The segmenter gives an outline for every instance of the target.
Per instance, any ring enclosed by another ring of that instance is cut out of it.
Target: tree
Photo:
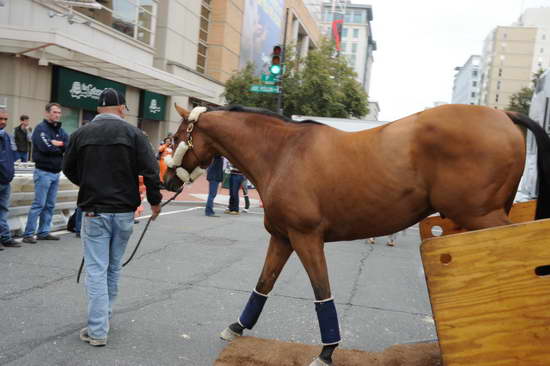
[[[285,63],[285,70],[282,82],[284,114],[289,117],[294,114],[344,118],[365,116],[368,112],[368,97],[360,83],[355,80],[355,74],[343,56],[335,56],[335,48],[332,41],[324,39],[321,43],[319,48],[309,52],[305,58],[297,57],[292,46],[286,46]],[[262,107],[275,111],[277,96],[273,94],[253,93],[249,91],[251,85],[259,83],[259,79],[255,74],[254,66],[250,64],[235,74],[226,82],[225,97],[229,103],[240,104],[255,107]]]
[[[513,94],[510,98],[509,104],[508,106],[508,110],[522,113],[523,114],[528,115],[532,96],[533,94],[533,88],[524,87],[517,93]]]
[[[533,94],[538,82],[544,71],[545,70],[539,69],[533,76],[532,80],[533,87],[524,87],[518,92],[512,95],[509,102],[507,109],[511,111],[519,112],[523,114],[528,115]]]

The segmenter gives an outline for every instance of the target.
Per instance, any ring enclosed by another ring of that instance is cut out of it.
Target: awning
[[[134,87],[166,95],[172,95],[191,96],[203,99],[218,98],[214,90],[161,70],[149,65],[145,65],[110,54],[86,44],[84,40],[80,40],[54,30],[45,31],[41,29],[29,27],[16,27],[4,25],[0,25],[0,52],[19,54],[23,52],[27,55],[38,59],[45,58],[48,62],[116,81]]]

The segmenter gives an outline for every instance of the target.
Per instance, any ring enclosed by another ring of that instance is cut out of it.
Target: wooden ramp
[[[243,336],[233,340],[223,351],[215,362],[214,366],[298,366],[308,365],[319,353],[322,347],[316,346]],[[349,350],[337,348],[333,356],[334,366],[441,366],[441,361],[439,349],[436,343],[422,343],[407,345],[397,345],[390,347],[382,352],[366,352],[355,350]]]
[[[444,366],[550,366],[550,219],[428,239],[421,246],[421,253],[442,355]]]
[[[422,220],[419,224],[420,235],[422,240],[438,236],[461,233],[467,231],[460,227],[450,219],[444,218],[438,215],[434,215]],[[527,202],[515,203],[512,208],[509,215],[510,218],[513,223],[520,223],[534,220],[536,207],[536,200],[532,200]],[[433,228],[437,228],[441,235],[434,235]]]

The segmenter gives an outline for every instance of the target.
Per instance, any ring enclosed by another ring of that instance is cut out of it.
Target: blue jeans
[[[4,243],[11,239],[10,231],[7,220],[8,216],[10,193],[11,190],[9,182],[8,184],[0,184],[0,242]]]
[[[86,268],[86,284],[88,300],[88,333],[92,338],[105,339],[109,331],[109,320],[112,315],[112,307],[118,292],[118,282],[122,265],[122,259],[129,239],[133,230],[134,212],[120,213],[100,213],[95,216],[86,216],[92,214],[84,212],[83,217],[82,238]]]
[[[26,237],[33,236],[36,231],[36,235],[40,237],[48,235],[50,231],[53,214],[55,206],[59,182],[59,173],[53,173],[45,171],[36,168],[34,171],[33,177],[35,189],[35,197],[28,214],[26,226],[23,236]],[[40,220],[38,230],[36,230],[38,219]]]
[[[239,212],[239,190],[244,179],[244,176],[239,174],[230,174],[229,185],[230,194],[229,205],[229,210]]]
[[[220,182],[216,181],[209,181],[209,192],[205,210],[205,215],[214,215],[215,213],[213,209],[214,198],[216,197],[218,190]]]
[[[15,160],[20,160],[22,162],[27,162],[28,160],[28,152],[15,151]]]
[[[75,233],[79,233],[81,232],[82,220],[83,213],[81,209],[77,207],[75,210],[74,214],[75,216],[75,225],[74,229]]]

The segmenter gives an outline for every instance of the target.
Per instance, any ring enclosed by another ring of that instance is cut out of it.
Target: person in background
[[[98,115],[89,123],[72,134],[63,165],[63,171],[69,180],[80,187],[77,205],[83,212],[82,230],[81,234],[84,250],[88,307],[87,326],[80,331],[80,339],[92,346],[106,346],[113,306],[118,293],[118,282],[122,265],[122,259],[129,239],[133,231],[134,212],[140,204],[139,183],[139,175],[143,176],[144,183],[147,188],[147,198],[151,206],[153,221],[161,211],[161,198],[158,165],[147,137],[141,131],[124,120],[127,109],[124,95],[112,88],[105,88],[98,98]]]
[[[20,247],[20,245],[11,237],[10,230],[7,220],[11,188],[10,184],[14,176],[14,170],[15,152],[10,135],[3,129],[6,127],[8,120],[8,115],[7,110],[0,108],[0,243],[1,241],[0,251],[3,250],[2,246],[7,247]]]
[[[229,179],[229,190],[230,196],[228,209],[224,211],[224,213],[234,215],[239,215],[239,191],[244,180],[244,176],[240,170],[229,162],[228,161],[228,166],[230,174]]]
[[[164,157],[173,155],[172,140],[170,137],[168,137],[164,139],[163,144],[159,147],[158,151],[159,161],[160,175],[160,179],[163,183],[164,175],[167,169],[167,165],[164,161]]]
[[[216,215],[213,209],[213,204],[219,188],[220,183],[223,181],[223,157],[219,155],[216,155],[207,170],[207,180],[209,183],[209,192],[207,201],[205,209],[205,216],[212,217],[220,217]]]
[[[29,125],[29,117],[26,115],[20,115],[20,125],[14,129],[14,136],[15,142],[17,149],[16,153],[15,160],[19,160],[22,162],[27,162],[31,144],[32,138],[32,129]]]
[[[45,119],[36,127],[32,136],[33,150],[33,159],[35,166],[33,177],[35,189],[35,196],[28,214],[26,227],[23,236],[23,243],[36,244],[37,242],[34,236],[35,232],[38,240],[59,240],[59,238],[50,234],[52,219],[56,201],[59,182],[59,174],[62,167],[63,155],[65,151],[65,147],[68,141],[68,136],[61,126],[61,105],[57,103],[48,103],[45,108]],[[37,222],[39,219],[39,225],[37,230]]]
[[[250,199],[248,193],[248,188],[249,182],[245,175],[243,181],[241,185],[243,194],[243,196],[245,203],[245,207],[243,208],[243,212],[247,213],[250,207]]]

